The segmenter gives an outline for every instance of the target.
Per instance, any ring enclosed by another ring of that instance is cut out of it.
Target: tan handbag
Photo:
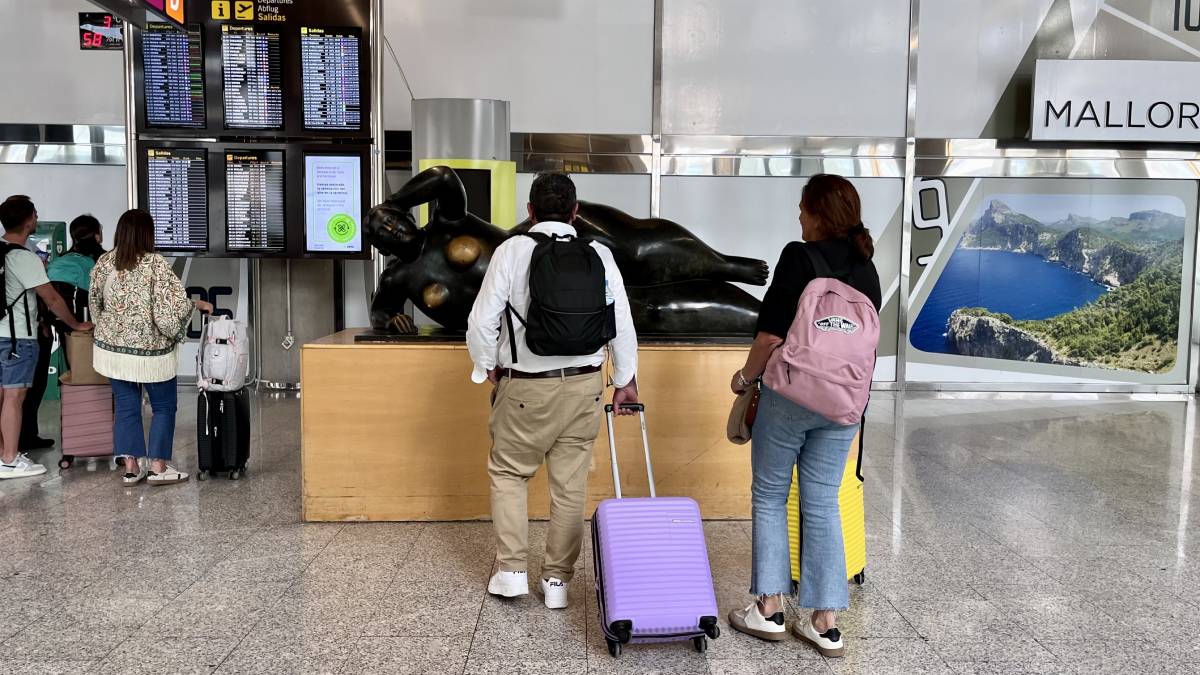
[[[727,437],[732,443],[741,445],[751,441],[752,428],[756,418],[760,395],[760,386],[756,383],[744,392],[736,397],[732,405],[727,425]]]
[[[71,384],[80,385],[97,385],[108,384],[109,380],[95,371],[93,367],[93,361],[94,339],[92,331],[74,331],[63,335],[63,342]]]

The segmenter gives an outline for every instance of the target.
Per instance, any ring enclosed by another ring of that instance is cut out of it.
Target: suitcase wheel
[[[705,633],[708,638],[717,639],[721,634],[717,619],[716,617],[706,616],[701,618],[699,625],[700,629]]]
[[[60,460],[58,464],[59,468],[64,470],[72,468],[74,458],[68,455],[64,455]]]
[[[696,651],[700,653],[705,653],[707,650],[707,637],[702,636],[698,636],[693,639],[693,644]]]
[[[853,582],[861,586],[865,583],[865,571],[861,571],[853,577]]]
[[[632,637],[632,622],[627,620],[613,622],[609,627],[611,633],[619,644],[625,644],[629,643]]]
[[[236,469],[231,471],[229,476],[230,480],[238,480],[243,477],[244,473],[244,469]]]
[[[206,481],[209,476],[209,472],[205,470],[202,470],[197,473],[197,481]]]
[[[619,657],[621,653],[621,644],[614,640],[605,638],[607,643],[609,652],[612,657],[615,658]]]

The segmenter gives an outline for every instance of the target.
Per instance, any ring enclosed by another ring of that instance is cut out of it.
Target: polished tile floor
[[[726,630],[703,657],[682,644],[629,647],[619,660],[610,658],[597,626],[589,551],[585,551],[567,612],[549,612],[534,597],[502,603],[483,592],[494,560],[487,524],[300,524],[298,403],[295,398],[259,396],[255,401],[255,449],[248,477],[167,488],[122,488],[108,465],[81,463],[69,471],[0,484],[0,674],[33,673],[840,673],[1200,673],[1200,503],[1194,490],[1195,404],[1117,400],[877,400],[869,421],[865,464],[870,558],[865,586],[853,589],[852,608],[841,621],[848,638],[847,658],[827,661],[796,641],[768,645]],[[748,601],[749,523],[712,522],[707,534],[720,602],[725,612]],[[184,469],[194,469],[194,418],[183,395],[176,451]],[[48,403],[42,414],[50,421],[57,409]],[[52,450],[41,457],[50,466],[58,459]]]

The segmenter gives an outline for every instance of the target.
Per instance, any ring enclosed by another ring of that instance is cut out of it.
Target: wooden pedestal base
[[[486,463],[491,443],[488,428],[490,386],[470,382],[471,363],[464,345],[449,343],[355,344],[352,337],[363,329],[351,329],[302,347],[302,406],[303,518],[307,521],[422,521],[488,519],[490,510]],[[642,347],[638,377],[642,402],[646,404],[652,454],[659,495],[690,496],[699,502],[705,518],[747,518],[750,513],[750,446],[735,446],[724,439],[726,420],[733,397],[727,388],[731,374],[745,361],[745,347],[693,345],[650,345]],[[626,497],[648,494],[637,418],[618,419],[618,448]],[[607,438],[602,425],[590,481],[588,514],[599,500],[613,496]],[[548,493],[543,470],[530,483],[529,510],[531,518],[548,517]]]

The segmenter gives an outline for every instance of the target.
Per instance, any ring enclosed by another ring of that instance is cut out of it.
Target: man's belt
[[[584,366],[582,367],[574,367],[534,373],[525,372],[504,368],[500,369],[500,378],[508,377],[515,379],[535,379],[560,378],[597,373],[601,371],[601,366]]]

